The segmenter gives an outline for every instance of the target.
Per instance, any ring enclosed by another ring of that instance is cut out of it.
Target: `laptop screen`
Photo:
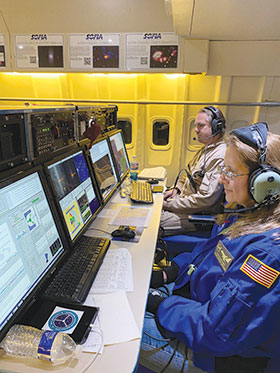
[[[121,180],[123,179],[130,167],[130,165],[125,145],[121,132],[120,131],[109,136],[109,138],[113,152],[115,158],[118,171],[120,179]]]
[[[92,181],[87,163],[83,151],[79,150],[71,154],[67,154],[55,159],[52,163],[48,162],[46,165],[51,179],[51,184],[56,198],[61,210],[69,236],[72,242],[83,232],[85,228],[92,220],[92,219],[97,213],[101,205]]]
[[[13,319],[22,304],[47,272],[61,256],[64,251],[63,245],[44,189],[38,169],[30,174],[22,173],[0,183],[0,296],[0,341],[3,336],[3,330]]]
[[[90,155],[92,162],[96,178],[104,201],[106,201],[118,185],[118,180],[112,157],[110,152],[108,143],[106,137],[100,141],[94,143],[90,149]]]

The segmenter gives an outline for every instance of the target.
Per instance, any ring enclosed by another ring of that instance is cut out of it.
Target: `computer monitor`
[[[89,151],[90,156],[98,185],[105,203],[108,200],[118,185],[118,179],[117,174],[107,140],[107,138],[103,138],[93,143]]]
[[[0,304],[0,341],[4,337],[9,328],[20,318],[52,272],[58,263],[66,253],[58,226],[57,216],[51,206],[44,176],[41,168],[37,167],[32,170],[22,172],[0,181]]]
[[[115,160],[119,178],[120,181],[122,181],[128,173],[130,168],[130,164],[128,156],[125,145],[124,139],[122,135],[122,131],[120,129],[119,131],[108,134],[108,140],[109,138],[111,148],[114,155]]]
[[[70,244],[74,244],[78,238],[82,235],[97,214],[101,208],[101,199],[98,194],[98,190],[92,174],[91,175],[85,155],[82,149],[75,149],[69,153],[63,154],[50,161],[44,163],[56,203],[58,205],[63,224]]]

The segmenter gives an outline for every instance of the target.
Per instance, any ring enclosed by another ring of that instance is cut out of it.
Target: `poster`
[[[126,34],[126,69],[130,70],[135,69],[176,69],[178,66],[178,36],[173,33],[138,33],[136,34]]]
[[[15,39],[16,57],[16,64],[18,68],[64,68],[63,45],[63,35],[53,34],[30,34],[28,35],[16,35]]]
[[[5,48],[5,45],[4,34],[0,34],[0,67],[6,67]]]
[[[119,68],[119,58],[120,38],[119,34],[88,33],[89,34],[76,34],[70,35],[69,40],[70,52],[69,50],[70,60],[70,67],[74,69],[94,69],[99,68],[103,69],[110,68]]]

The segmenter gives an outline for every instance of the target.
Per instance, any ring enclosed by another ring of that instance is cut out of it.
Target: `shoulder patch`
[[[220,239],[216,246],[214,253],[214,254],[216,257],[223,270],[224,271],[226,271],[228,269],[234,258],[233,257],[222,242]]]
[[[250,254],[242,265],[240,269],[247,275],[255,281],[264,286],[268,288],[270,288],[279,275],[280,273],[276,270],[268,266]]]

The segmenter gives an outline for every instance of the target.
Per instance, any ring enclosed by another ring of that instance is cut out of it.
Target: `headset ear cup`
[[[212,120],[211,125],[212,135],[216,135],[224,132],[224,128],[223,126],[224,122],[220,116],[220,112],[219,109],[218,109],[213,106],[208,106],[204,108],[207,109],[212,112]]]
[[[252,172],[249,176],[248,183],[248,187],[249,195],[258,203],[263,202],[267,197],[275,195],[280,194],[280,171],[273,167],[269,166],[264,166],[259,168]]]

